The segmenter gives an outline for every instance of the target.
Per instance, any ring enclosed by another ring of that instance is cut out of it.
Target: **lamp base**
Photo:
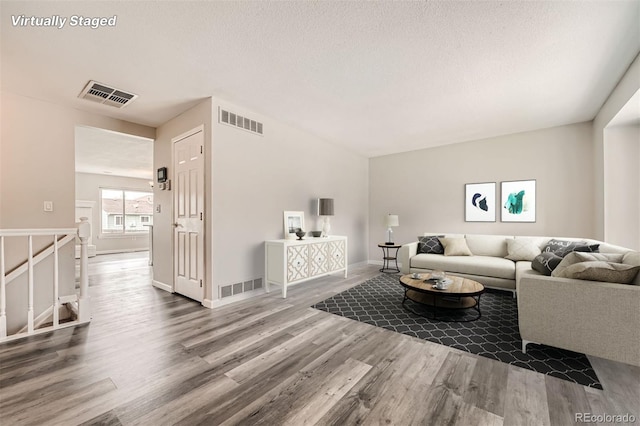
[[[385,245],[395,245],[395,243],[393,242],[385,242]]]
[[[330,223],[330,217],[325,215],[324,220],[322,232],[322,237],[328,237],[331,228]]]

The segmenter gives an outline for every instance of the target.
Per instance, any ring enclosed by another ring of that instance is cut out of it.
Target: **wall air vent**
[[[228,111],[221,108],[219,108],[219,123],[225,124],[244,130],[248,131],[255,134],[263,135],[263,124],[254,120],[242,116]]]
[[[122,108],[130,103],[139,96],[119,89],[114,88],[104,84],[93,81],[89,81],[79,96],[79,98],[89,100],[118,108]]]

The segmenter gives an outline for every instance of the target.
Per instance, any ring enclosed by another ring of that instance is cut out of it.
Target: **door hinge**
[[[200,220],[203,220],[203,214],[204,213],[200,212]]]
[[[202,279],[198,280],[200,281],[200,286],[202,289],[203,285],[203,280]]]
[[[202,155],[203,153],[203,146],[201,146],[201,151],[200,149]]]

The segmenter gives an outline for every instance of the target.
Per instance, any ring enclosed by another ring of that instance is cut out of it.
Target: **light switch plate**
[[[53,212],[53,202],[51,201],[44,201],[44,211],[47,212]]]

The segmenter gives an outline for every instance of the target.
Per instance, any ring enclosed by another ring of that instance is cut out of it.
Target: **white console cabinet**
[[[329,274],[344,271],[344,277],[347,278],[347,236],[331,236],[323,238],[311,238],[300,240],[287,239],[279,240],[270,240],[265,242],[265,290],[269,293],[271,284],[282,285],[282,297],[286,298],[288,285],[296,284]]]

